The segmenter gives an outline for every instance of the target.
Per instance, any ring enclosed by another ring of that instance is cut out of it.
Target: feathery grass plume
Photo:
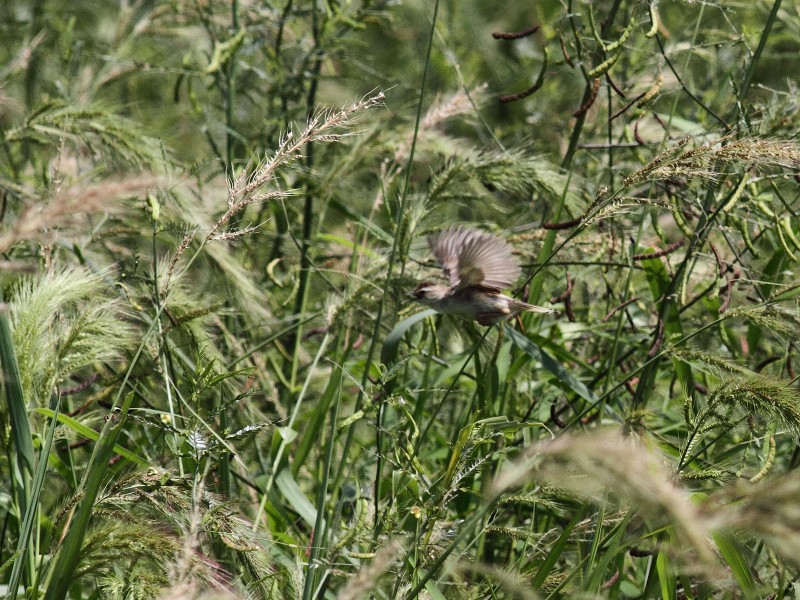
[[[800,471],[795,470],[774,479],[761,481],[755,485],[740,485],[734,486],[712,497],[712,501],[717,502],[716,516],[720,521],[721,525],[764,540],[786,559],[796,566],[800,566]]]
[[[28,68],[34,53],[37,49],[47,37],[46,31],[42,30],[32,39],[26,40],[24,45],[19,46],[15,55],[4,65],[0,69],[0,80],[5,80],[17,73],[23,71]],[[4,105],[11,99],[1,95],[0,100],[0,106]]]
[[[81,107],[68,105],[56,100],[47,103],[31,114],[22,125],[8,130],[4,136],[6,143],[30,143],[47,146],[55,150],[61,147],[65,139],[88,151],[98,164],[106,168],[118,166],[129,169],[132,165],[141,168],[149,168],[162,164],[165,156],[163,145],[158,139],[143,134],[138,123],[127,119],[98,104]]]
[[[224,192],[207,192],[201,195],[185,194],[180,190],[172,190],[176,203],[168,202],[162,206],[162,215],[166,220],[187,225],[201,234],[189,236],[188,241],[182,241],[167,266],[159,268],[159,273],[166,276],[160,280],[160,291],[163,297],[174,283],[197,276],[198,272],[189,268],[189,257],[199,254],[201,248],[204,255],[201,260],[207,260],[213,268],[203,269],[204,283],[202,287],[206,289],[230,289],[228,296],[245,314],[257,323],[273,317],[273,300],[257,283],[252,274],[237,257],[231,243],[207,243],[209,239],[204,239],[202,232],[210,232],[215,225],[211,217],[215,210],[213,202],[224,199]]]
[[[75,581],[86,578],[95,579],[103,597],[124,597],[132,594],[137,588],[146,593],[143,597],[153,597],[170,582],[163,565],[180,550],[180,539],[168,533],[166,529],[153,522],[136,522],[136,518],[125,514],[123,519],[103,520],[88,531],[81,550],[82,561],[74,573]],[[114,555],[116,563],[103,559]]]
[[[457,116],[473,114],[483,106],[487,99],[487,83],[472,90],[469,94],[462,89],[444,98],[436,98],[420,121],[417,143],[422,144],[432,143],[449,145],[452,143],[444,133],[438,130],[446,121]],[[398,166],[403,164],[408,160],[412,142],[413,132],[397,145],[394,156],[394,161]]]
[[[632,208],[644,206],[651,206],[668,209],[669,205],[660,199],[654,198],[627,196],[615,196],[601,206],[593,205],[594,212],[590,209],[586,214],[586,219],[583,224],[586,227],[598,221],[617,215],[627,213]]]
[[[778,167],[793,169],[800,167],[800,148],[796,143],[782,140],[751,138],[733,139],[729,136],[688,149],[683,150],[690,140],[685,139],[674,148],[669,149],[656,156],[651,162],[623,179],[623,186],[628,187],[647,181],[678,178],[683,179],[699,178],[715,181],[719,175],[718,166],[722,164],[739,164],[761,168]]]
[[[726,143],[728,138],[722,138],[719,142],[709,149],[710,154],[709,161],[720,161],[727,164],[741,163],[757,167],[779,167],[789,169],[795,169],[800,167],[800,147],[796,142],[783,139],[757,138],[746,138],[736,139]]]
[[[748,413],[755,413],[769,420],[775,420],[785,427],[792,437],[796,440],[800,439],[800,394],[790,382],[771,378],[760,374],[753,374],[748,376],[738,377],[724,382],[714,389],[709,391],[705,408],[699,412],[694,425],[695,431],[708,429],[713,426],[728,426],[729,414],[738,406]]]
[[[151,175],[137,175],[119,179],[102,181],[94,184],[82,183],[58,189],[49,201],[43,201],[36,193],[26,190],[22,196],[25,200],[23,207],[11,226],[0,234],[0,252],[4,252],[20,241],[31,241],[50,242],[59,230],[85,228],[84,218],[89,215],[100,213],[118,213],[126,210],[127,206],[119,201],[132,196],[142,195],[165,183],[164,178]]]
[[[121,360],[132,348],[135,340],[133,330],[127,321],[127,315],[119,299],[108,297],[110,285],[106,280],[107,272],[91,273],[80,267],[70,267],[58,272],[50,272],[25,278],[18,284],[10,303],[10,316],[24,390],[29,402],[39,406],[46,406],[55,384],[82,368],[100,368],[100,363]]]
[[[321,112],[310,118],[304,130],[297,135],[289,132],[282,138],[278,149],[273,155],[258,162],[252,162],[236,177],[227,182],[227,210],[213,222],[207,215],[213,212],[214,206],[200,206],[192,197],[184,198],[176,197],[180,206],[174,208],[174,218],[191,224],[206,235],[181,244],[174,255],[166,272],[169,276],[163,284],[168,285],[173,276],[179,276],[182,255],[190,248],[195,248],[197,254],[201,248],[206,252],[225,276],[226,285],[233,285],[238,292],[234,296],[248,315],[253,315],[258,319],[271,318],[270,299],[256,285],[252,277],[232,253],[228,244],[210,244],[215,241],[229,242],[255,231],[257,226],[231,230],[225,228],[234,216],[238,215],[254,204],[289,198],[295,192],[273,189],[265,189],[275,178],[278,169],[301,157],[305,146],[313,141],[337,141],[346,136],[356,114],[382,104],[384,97],[381,92],[337,111]],[[172,209],[168,206],[164,208],[167,215]],[[197,193],[201,199],[205,196]]]
[[[776,281],[768,299],[771,301],[780,301],[782,295],[786,294],[800,288],[800,281],[792,280],[788,282],[780,284]]]
[[[268,558],[261,539],[253,533],[251,524],[218,497],[189,480],[171,477],[169,472],[159,469],[130,472],[113,482],[98,500],[93,510],[94,522],[85,539],[76,576],[96,578],[98,586],[118,586],[130,584],[120,565],[145,566],[148,571],[148,582],[159,589],[169,586],[194,586],[198,592],[210,589],[223,593],[234,591],[237,597],[243,597],[248,589],[258,597],[282,597],[267,593],[273,580],[287,577]],[[229,565],[236,567],[240,577],[233,581],[222,565],[222,559],[233,561]],[[110,555],[116,557],[112,563],[102,558]],[[222,557],[220,548],[232,549]],[[280,589],[288,589],[284,581]]]
[[[476,586],[475,573],[484,576],[487,580],[496,582],[499,589],[486,590],[486,597],[505,597],[501,596],[494,596],[502,590],[506,590],[511,593],[511,597],[523,600],[536,600],[541,597],[531,589],[530,576],[523,576],[516,570],[502,569],[496,566],[477,562],[470,562],[462,561],[456,565],[456,574],[465,576],[470,586]]]
[[[403,548],[401,540],[394,539],[388,542],[378,549],[368,565],[362,566],[354,576],[350,578],[346,585],[337,596],[337,600],[357,600],[368,597],[370,591],[374,589],[383,575],[393,567]]]
[[[312,141],[321,142],[337,141],[350,134],[346,131],[352,124],[352,119],[356,114],[383,104],[384,96],[382,92],[370,97],[366,97],[343,109],[318,113],[311,117],[302,131],[296,136],[290,131],[284,135],[273,155],[258,162],[249,164],[238,177],[230,179],[228,187],[228,208],[212,227],[205,240],[210,241],[216,239],[220,230],[237,214],[252,204],[267,201],[287,196],[287,192],[272,190],[260,191],[274,179],[277,169],[285,164],[301,157],[304,148]]]
[[[741,317],[760,327],[768,329],[779,335],[784,339],[790,341],[796,341],[800,335],[800,316],[795,312],[780,307],[775,305],[766,305],[768,306],[742,307],[734,309],[729,312],[729,317]]]
[[[624,437],[616,430],[603,430],[587,434],[562,436],[550,441],[540,442],[530,447],[522,458],[513,463],[498,475],[491,487],[491,497],[495,498],[509,490],[526,485],[533,480],[550,484],[582,497],[602,502],[612,496],[639,513],[654,520],[654,526],[673,526],[676,531],[676,538],[681,540],[681,547],[671,547],[676,556],[684,560],[687,567],[696,566],[699,574],[711,576],[719,570],[713,546],[710,542],[711,523],[703,517],[690,500],[688,491],[677,486],[664,465],[664,459],[632,439]]]
[[[226,360],[217,346],[213,343],[215,331],[211,322],[212,316],[218,314],[226,299],[225,295],[216,296],[211,290],[216,289],[214,284],[203,284],[196,279],[190,282],[186,272],[181,270],[176,277],[169,273],[169,261],[165,256],[155,262],[158,276],[158,287],[169,311],[169,321],[163,325],[163,334],[174,332],[185,333],[186,339],[202,346],[205,358],[224,364]],[[150,300],[151,289],[141,289],[135,301],[139,305],[147,305]],[[150,314],[144,314],[145,326],[149,325]],[[157,345],[162,342],[154,338],[151,343]]]
[[[527,154],[521,149],[500,152],[461,150],[458,156],[450,159],[445,168],[432,179],[428,193],[430,201],[434,202],[457,198],[477,198],[486,193],[485,189],[475,187],[476,184],[513,196],[528,196],[534,192],[549,201],[557,200],[566,192],[567,207],[579,209],[582,201],[579,196],[579,190],[582,184],[579,176],[575,174],[570,177],[563,173],[544,157]]]
[[[198,585],[193,582],[183,584],[179,584],[163,589],[157,600],[257,600],[258,597],[250,594],[242,595],[238,593],[218,591],[202,591],[198,589]],[[273,596],[268,597],[273,599]]]
[[[710,352],[689,347],[679,347],[671,346],[665,349],[666,354],[680,360],[693,363],[693,366],[706,370],[720,377],[732,374],[736,374],[749,376],[751,375],[756,376],[755,372],[721,356],[717,353]]]

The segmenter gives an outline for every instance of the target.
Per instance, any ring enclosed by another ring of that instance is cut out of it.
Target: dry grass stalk
[[[341,110],[317,114],[309,120],[304,130],[297,136],[289,132],[282,139],[277,150],[272,156],[255,165],[249,164],[237,178],[228,181],[227,211],[208,229],[208,233],[202,242],[201,247],[213,241],[232,241],[254,231],[258,228],[250,226],[234,230],[223,230],[233,217],[246,209],[250,205],[288,197],[291,192],[277,190],[259,191],[272,180],[279,167],[300,157],[304,147],[313,141],[336,141],[348,135],[345,129],[352,124],[352,118],[356,113],[382,104],[384,97],[383,92],[365,98]],[[176,266],[194,238],[194,233],[187,235],[171,259],[166,278],[161,288],[164,298],[175,273]]]
[[[492,487],[492,498],[506,491],[526,484],[532,480],[557,486],[579,496],[604,503],[612,495],[641,514],[661,520],[675,528],[677,536],[683,543],[682,551],[690,550],[693,555],[690,560],[703,575],[710,576],[720,570],[714,548],[710,541],[712,523],[710,519],[703,517],[690,500],[688,491],[679,487],[674,483],[661,458],[630,438],[626,438],[616,431],[607,430],[583,435],[567,435],[531,446],[523,457],[499,475]]]
[[[378,550],[370,564],[361,568],[348,582],[346,586],[338,595],[338,600],[355,600],[368,597],[369,591],[373,589],[379,578],[389,570],[403,549],[403,545],[400,540],[395,539],[389,542]]]
[[[466,577],[470,586],[474,586],[475,573],[482,575],[486,578],[497,582],[498,586],[510,592],[512,598],[518,598],[521,600],[536,600],[541,597],[533,591],[530,582],[517,572],[506,569],[502,569],[496,566],[477,562],[461,562],[456,567],[456,571]]]
[[[677,148],[669,149],[655,157],[650,163],[626,177],[623,182],[623,187],[629,187],[643,182],[667,179],[691,179],[695,178],[716,180],[719,174],[718,169],[719,165],[740,163],[748,166],[765,168],[776,167],[791,169],[800,168],[800,145],[784,140],[761,139],[753,138],[733,139],[729,136],[699,146],[681,151],[688,144],[688,140],[683,140]]]
[[[296,137],[290,131],[282,139],[277,150],[272,157],[265,160],[254,167],[250,164],[236,179],[229,181],[228,202],[228,209],[213,226],[207,237],[207,242],[217,238],[219,230],[227,224],[233,216],[239,213],[251,204],[263,202],[286,196],[287,192],[273,191],[257,193],[262,187],[271,181],[278,167],[301,156],[303,148],[312,141],[336,141],[347,135],[343,130],[351,124],[353,115],[362,111],[382,104],[384,99],[383,92],[366,98],[338,111],[317,114],[309,120],[304,130]]]
[[[765,540],[786,559],[796,565],[800,565],[800,473],[792,471],[787,474],[773,480],[761,482],[757,485],[737,486],[723,495],[716,498],[724,507],[718,510],[724,525]]]
[[[103,212],[120,212],[126,207],[116,200],[143,194],[165,184],[164,178],[151,175],[138,175],[123,179],[92,184],[82,184],[59,189],[48,204],[43,203],[33,194],[28,194],[29,199],[11,228],[0,235],[0,252],[5,252],[18,242],[25,241],[40,241],[45,242],[51,238],[54,231],[77,226],[80,220],[87,215]]]

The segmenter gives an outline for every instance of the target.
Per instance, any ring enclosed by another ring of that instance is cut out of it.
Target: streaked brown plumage
[[[522,271],[508,244],[500,238],[479,230],[459,226],[446,229],[428,238],[429,245],[434,256],[443,269],[444,275],[449,279],[449,285],[423,281],[410,295],[413,299],[442,313],[452,314],[477,322],[482,325],[490,325],[509,318],[524,311],[547,313],[554,312],[550,309],[528,304],[502,294],[502,290],[511,287]]]

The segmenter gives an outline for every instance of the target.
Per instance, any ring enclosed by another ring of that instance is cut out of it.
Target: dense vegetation
[[[0,406],[0,581],[8,598],[620,598],[795,597],[800,563],[800,399],[797,376],[800,145],[797,79],[800,44],[800,4],[789,2],[411,0],[207,2],[12,0],[0,4],[0,221],[2,402]],[[488,328],[425,311],[405,294],[436,271],[424,238],[455,221],[491,231],[511,242],[525,267],[517,296],[559,310]]]

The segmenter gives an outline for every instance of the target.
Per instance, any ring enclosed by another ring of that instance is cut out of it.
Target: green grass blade
[[[135,394],[131,392],[125,397],[119,412],[108,419],[101,432],[100,438],[90,459],[89,465],[79,490],[83,489],[83,497],[73,519],[66,537],[57,555],[45,596],[45,600],[63,600],[66,596],[73,579],[74,572],[79,562],[81,550],[91,517],[95,501],[106,474],[108,462],[114,452],[116,441],[124,425]]]
[[[656,559],[656,567],[662,600],[675,600],[677,596],[676,580],[672,563],[666,553],[661,550]]]
[[[275,478],[275,485],[284,497],[292,510],[296,512],[310,527],[314,526],[317,516],[317,510],[304,493],[288,468],[282,468]]]
[[[535,360],[539,361],[545,369],[549,371],[558,378],[558,380],[565,384],[573,391],[581,397],[590,402],[596,402],[594,394],[581,382],[573,376],[540,347],[521,333],[506,324],[505,330],[514,344]]]
[[[26,406],[23,394],[19,369],[11,334],[7,311],[1,311],[0,316],[0,360],[2,364],[6,400],[9,412],[13,441],[16,453],[16,459],[20,475],[25,474],[30,477],[34,472],[35,458]],[[23,488],[28,487],[23,481],[19,481]]]
[[[50,418],[57,418],[58,421],[71,429],[82,437],[96,442],[100,438],[100,434],[94,430],[84,425],[73,418],[61,413],[57,413],[51,409],[43,408],[38,408],[33,411]],[[133,453],[120,445],[115,445],[114,452],[127,460],[135,463],[139,466],[146,466],[150,463],[145,459]]]
[[[52,411],[53,417],[50,424],[35,472],[31,488],[31,496],[29,505],[24,517],[23,526],[18,540],[17,553],[21,557],[30,551],[29,546],[34,523],[38,513],[40,496],[48,463],[47,457],[50,452],[58,422],[57,418],[59,406],[56,402],[56,410]],[[15,600],[17,595],[25,561],[20,560],[14,563],[9,582],[9,600]],[[33,580],[33,572],[29,578]]]
[[[324,391],[317,405],[309,416],[308,422],[303,429],[301,438],[294,456],[291,462],[291,468],[293,475],[297,475],[313,448],[319,445],[322,434],[322,429],[332,400],[340,391],[342,380],[342,366],[336,365]]]
[[[407,318],[396,324],[392,331],[388,334],[384,342],[381,352],[381,362],[386,365],[393,363],[398,353],[400,343],[408,330],[412,327],[426,318],[435,314],[434,309],[426,309]]]
[[[745,594],[746,597],[756,597],[756,584],[752,572],[737,543],[733,535],[729,532],[718,532],[712,535],[722,557],[727,564],[741,589]]]
[[[572,531],[579,522],[583,519],[585,512],[585,507],[581,507],[575,514],[570,522],[564,528],[560,536],[552,546],[545,559],[537,571],[531,583],[531,587],[535,590],[539,590],[542,586],[558,560],[565,551]]]
[[[16,462],[12,468],[14,481],[13,489],[19,514],[27,517],[35,505],[32,498],[31,478],[34,472],[35,458],[27,409],[23,393],[19,368],[11,332],[7,311],[0,311],[0,360],[2,364],[3,379],[5,386],[5,397],[9,415]],[[32,582],[35,561],[30,549],[17,562],[26,564]],[[27,546],[28,540],[23,531],[24,526],[20,530],[19,547]],[[16,595],[16,587],[12,593]]]

